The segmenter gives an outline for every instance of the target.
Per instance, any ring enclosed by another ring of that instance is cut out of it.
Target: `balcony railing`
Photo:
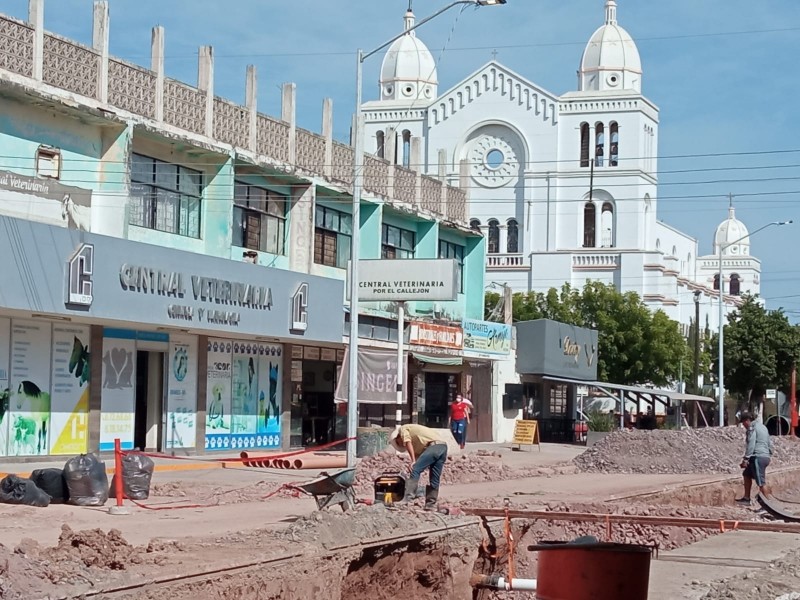
[[[519,253],[513,254],[487,254],[487,268],[500,270],[505,269],[528,269],[530,265],[526,264],[524,255]]]
[[[619,268],[619,254],[577,254],[572,257],[573,269],[601,270],[614,269]]]

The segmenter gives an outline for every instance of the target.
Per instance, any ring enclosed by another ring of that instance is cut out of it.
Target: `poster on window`
[[[231,449],[262,448],[280,447],[280,385],[282,365],[282,346],[244,342],[233,342],[231,406],[232,419],[230,445]]]
[[[7,456],[9,451],[8,446],[9,423],[11,419],[10,410],[10,386],[9,377],[10,355],[10,332],[11,323],[9,318],[0,318],[0,456]]]
[[[50,440],[50,455],[73,455],[86,453],[88,445],[88,420],[90,369],[90,352],[89,348],[90,328],[79,326],[53,326],[52,361],[52,386]]]
[[[194,448],[196,444],[196,409],[197,373],[197,339],[189,336],[172,336],[170,337],[169,376],[167,404],[167,426],[165,434],[165,448]]]
[[[207,351],[207,371],[205,445],[205,450],[223,450],[230,447],[231,421],[231,398],[232,354],[233,344],[230,340],[214,339],[209,339]]]
[[[104,338],[103,352],[100,438],[99,447],[100,451],[113,451],[115,437],[120,439],[122,449],[131,450],[134,446],[135,373],[136,367],[136,339]]]
[[[13,320],[11,326],[10,412],[11,416],[9,439],[11,447],[9,454],[15,456],[27,456],[46,455],[49,449],[48,438],[51,414],[50,375],[51,324],[32,321],[21,321]]]

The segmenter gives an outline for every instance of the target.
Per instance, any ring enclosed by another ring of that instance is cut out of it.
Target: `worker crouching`
[[[412,464],[410,478],[406,481],[405,494],[402,502],[408,502],[414,498],[419,484],[420,477],[425,470],[429,470],[429,484],[426,488],[425,499],[425,510],[432,510],[436,509],[441,478],[447,457],[447,445],[439,436],[435,430],[419,425],[410,424],[401,426],[393,432],[390,440],[393,447],[400,452],[408,452]]]

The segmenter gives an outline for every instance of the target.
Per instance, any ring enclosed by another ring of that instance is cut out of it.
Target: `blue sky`
[[[772,309],[782,306],[800,318],[800,273],[791,244],[800,236],[800,151],[797,111],[800,83],[796,61],[800,53],[800,3],[796,0],[619,0],[618,20],[637,40],[644,64],[643,91],[661,110],[659,218],[700,239],[701,253],[710,253],[713,229],[727,215],[727,193],[739,194],[736,214],[753,230],[770,221],[795,219],[796,225],[765,231],[752,239],[752,253],[763,260],[762,295]],[[246,64],[256,64],[259,72],[259,106],[262,111],[279,115],[280,83],[293,80],[298,86],[298,123],[319,132],[323,97],[334,98],[336,138],[346,139],[354,103],[355,49],[371,49],[401,30],[407,0],[292,0],[288,2],[256,0],[111,0],[111,54],[148,66],[151,27],[160,24],[166,28],[166,74],[195,84],[198,45],[214,45],[216,57],[216,93],[243,102]],[[576,71],[584,45],[603,18],[603,0],[508,0],[507,6],[450,12],[418,32],[439,62],[440,89],[445,90],[487,62],[496,47],[499,61],[557,95],[576,88]],[[91,40],[91,0],[47,0],[45,11],[46,29],[88,44]],[[375,97],[380,56],[370,60],[365,71],[365,99]],[[414,0],[414,8],[419,19],[445,5],[447,0]],[[3,0],[2,12],[25,19],[28,0]],[[685,155],[740,154],[678,158]]]

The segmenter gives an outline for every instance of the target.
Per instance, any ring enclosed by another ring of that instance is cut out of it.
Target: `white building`
[[[367,149],[402,166],[421,170],[470,187],[470,224],[484,233],[488,242],[487,281],[510,285],[514,291],[543,291],[568,283],[580,289],[589,280],[613,283],[622,291],[636,291],[649,307],[662,309],[687,329],[695,313],[695,292],[699,292],[702,324],[717,328],[718,249],[747,234],[745,226],[735,218],[734,209],[716,231],[713,255],[701,256],[697,240],[657,219],[659,108],[643,94],[643,68],[634,39],[618,24],[616,0],[605,0],[605,21],[591,37],[580,61],[577,90],[557,96],[493,60],[450,89],[440,93],[435,59],[412,30],[393,44],[385,56],[381,72],[379,99],[365,103]],[[739,293],[759,293],[760,262],[750,255],[747,240],[724,249],[725,288],[734,295],[727,299],[728,310],[737,303]],[[410,9],[404,16],[406,31],[416,22]]]

